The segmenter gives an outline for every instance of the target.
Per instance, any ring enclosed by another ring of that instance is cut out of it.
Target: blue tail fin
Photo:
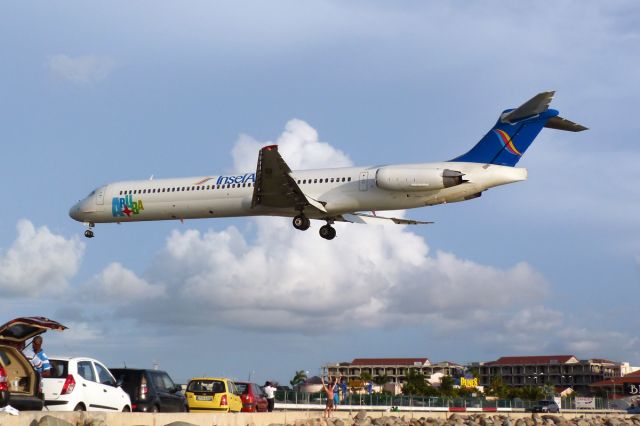
[[[511,166],[515,166],[521,157],[539,133],[544,126],[561,130],[577,131],[586,130],[586,127],[573,123],[558,116],[558,111],[547,108],[555,92],[544,92],[537,95],[516,109],[504,111],[493,128],[468,152],[450,161],[455,162],[470,162]]]

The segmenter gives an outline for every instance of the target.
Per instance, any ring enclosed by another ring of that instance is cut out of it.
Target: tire
[[[160,412],[159,407],[156,405],[155,404],[152,408],[151,412],[153,413],[157,413]]]
[[[122,410],[122,412],[131,412],[131,408],[130,407],[125,405]]]
[[[74,409],[73,411],[86,411],[86,409],[83,403],[78,403]]]

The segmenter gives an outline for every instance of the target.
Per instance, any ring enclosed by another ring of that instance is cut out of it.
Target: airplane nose
[[[80,217],[80,210],[79,203],[75,203],[70,209],[69,212],[69,216],[73,219],[77,221],[82,221]]]

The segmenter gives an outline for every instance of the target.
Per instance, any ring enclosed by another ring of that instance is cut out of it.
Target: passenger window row
[[[348,178],[343,177],[341,177],[336,178],[331,178],[309,179],[298,179],[297,182],[299,184],[324,183],[345,182],[349,182],[351,181],[351,177],[346,177]]]
[[[126,190],[122,190],[118,193],[121,195],[136,194],[147,194],[160,193],[171,192],[194,191],[209,190],[222,189],[239,188],[252,187],[253,183],[249,182],[247,183],[228,184],[214,185],[188,186],[178,187],[158,188],[148,189]]]
[[[248,182],[240,184],[241,183],[214,185],[206,185],[174,187],[145,189],[125,190],[119,191],[119,195],[142,194],[152,194],[170,192],[195,191],[238,188],[253,187],[253,182]],[[304,179],[298,179],[297,184],[309,184],[343,182],[349,182],[353,179],[350,177],[340,177],[336,178]]]

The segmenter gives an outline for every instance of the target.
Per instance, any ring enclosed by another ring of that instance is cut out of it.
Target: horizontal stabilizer
[[[431,224],[435,222],[425,221],[420,221],[408,219],[384,217],[380,216],[361,213],[355,213],[351,214],[345,214],[340,217],[343,221],[354,223],[367,224],[382,224],[392,222],[396,224],[406,225]]]
[[[501,117],[501,121],[510,123],[514,123],[523,119],[537,115],[547,110],[556,91],[549,91],[540,93],[529,100],[519,107],[505,114]]]
[[[575,123],[571,121],[558,116],[549,119],[544,127],[559,130],[577,132],[585,130],[588,130],[588,128],[579,124]]]

